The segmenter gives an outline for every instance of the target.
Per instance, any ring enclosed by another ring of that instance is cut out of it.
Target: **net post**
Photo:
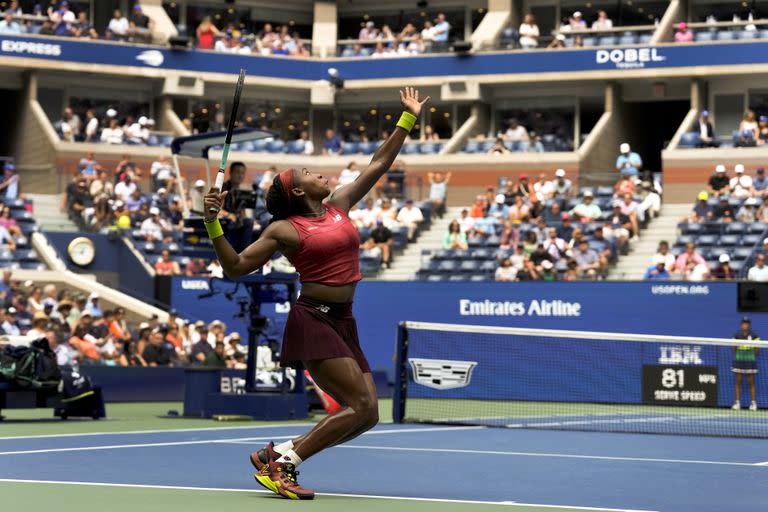
[[[393,423],[402,423],[405,415],[405,403],[407,395],[408,374],[407,363],[408,335],[407,322],[402,321],[398,325],[397,331],[395,381],[393,403]]]

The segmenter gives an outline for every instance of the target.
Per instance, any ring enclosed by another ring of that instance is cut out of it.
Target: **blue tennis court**
[[[517,429],[382,424],[350,443],[322,453],[302,465],[301,483],[320,492],[312,506],[371,496],[374,500],[405,499],[409,510],[436,510],[450,503],[463,504],[462,510],[480,509],[487,505],[505,506],[512,510],[550,509],[575,510],[743,512],[763,510],[768,499],[768,451],[764,440]],[[247,454],[268,440],[286,439],[307,430],[304,424],[181,430],[58,435],[0,438],[0,483],[10,483],[13,489],[41,488],[55,484],[79,484],[78,493],[94,487],[198,491],[202,493],[241,493],[268,498],[253,480]],[[197,494],[186,492],[179,495],[179,509]],[[258,499],[247,503],[260,507]]]

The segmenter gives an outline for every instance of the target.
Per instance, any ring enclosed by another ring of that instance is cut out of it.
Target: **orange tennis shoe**
[[[298,484],[297,480],[298,472],[293,464],[272,461],[268,464],[264,464],[262,468],[255,476],[256,481],[266,488],[286,498],[294,500],[313,500],[315,495],[314,491],[305,488]]]

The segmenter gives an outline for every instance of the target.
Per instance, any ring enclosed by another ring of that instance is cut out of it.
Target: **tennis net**
[[[495,427],[768,438],[768,382],[762,374],[750,373],[755,366],[761,371],[768,371],[767,342],[704,338],[458,325],[403,321],[399,326],[394,407],[394,421],[491,426]],[[743,372],[740,408],[734,411],[736,378],[735,367]],[[751,410],[750,382],[754,378],[758,410]]]

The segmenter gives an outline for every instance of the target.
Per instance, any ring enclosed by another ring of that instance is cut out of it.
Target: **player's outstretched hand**
[[[225,197],[228,195],[228,191],[222,192],[215,188],[211,188],[208,193],[204,197],[204,212],[205,210],[204,220],[207,222],[214,220],[217,216],[219,211],[222,209]]]
[[[412,114],[418,117],[424,105],[428,102],[430,98],[429,96],[425,97],[423,101],[419,101],[419,91],[411,87],[406,87],[404,91],[400,89],[400,98],[403,108]]]

